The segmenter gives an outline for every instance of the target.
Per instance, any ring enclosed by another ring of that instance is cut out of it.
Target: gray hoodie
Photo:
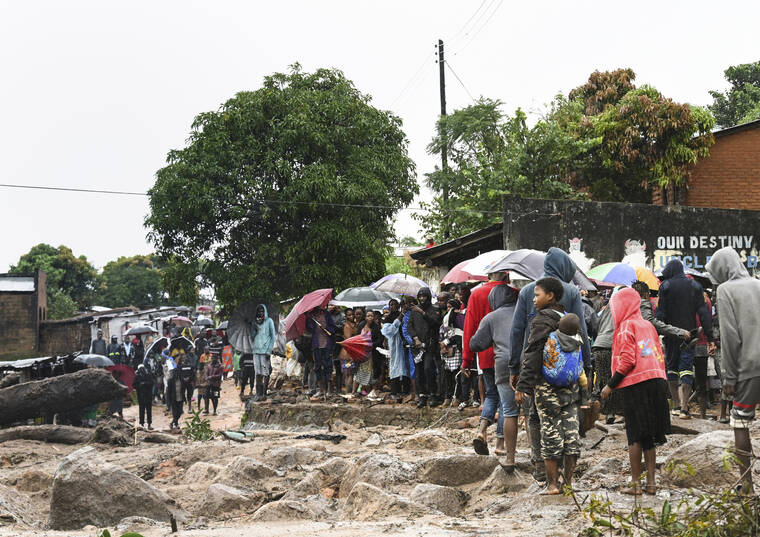
[[[721,342],[723,383],[731,385],[760,375],[760,281],[750,277],[737,252],[729,246],[716,251],[705,268],[715,282],[719,284],[717,291],[717,303],[720,320],[720,336]]]
[[[477,330],[470,340],[470,348],[475,352],[481,352],[493,346],[494,350],[494,371],[496,384],[504,384],[509,382],[510,369],[509,362],[511,357],[510,346],[511,331],[517,297],[516,290],[506,285],[498,285],[492,289],[489,295],[489,304],[493,310],[482,319]]]

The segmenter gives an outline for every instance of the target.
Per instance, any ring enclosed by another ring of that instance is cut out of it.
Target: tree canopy
[[[369,96],[360,92],[338,69],[321,69],[307,74],[296,64],[287,72],[267,76],[260,90],[240,92],[215,111],[200,113],[194,120],[187,147],[169,152],[166,167],[158,170],[155,184],[150,190],[150,213],[145,222],[159,255],[171,259],[173,268],[184,280],[183,289],[189,289],[189,277],[203,279],[214,286],[218,301],[231,306],[251,296],[290,297],[322,287],[346,287],[382,276],[389,246],[394,237],[391,221],[397,209],[409,204],[418,190],[413,163],[407,153],[407,142],[398,117],[373,107]]]
[[[101,274],[102,286],[97,296],[101,304],[111,307],[120,307],[132,305],[140,308],[155,307],[166,303],[164,291],[161,284],[161,271],[154,256],[135,255],[131,257],[121,257],[106,264]]]
[[[89,307],[98,284],[98,277],[96,269],[92,266],[84,255],[76,257],[69,247],[62,245],[56,248],[43,242],[34,246],[25,254],[20,257],[18,263],[10,268],[10,273],[32,273],[38,268],[47,274],[48,301],[49,300],[48,314],[49,318],[62,318],[72,315],[77,309],[85,309]],[[60,304],[55,303],[60,300]]]
[[[725,78],[730,84],[730,88],[726,91],[709,91],[713,99],[713,104],[709,107],[715,117],[716,124],[722,128],[726,128],[758,119],[760,119],[760,61],[756,62],[736,65],[730,67],[724,71]]]

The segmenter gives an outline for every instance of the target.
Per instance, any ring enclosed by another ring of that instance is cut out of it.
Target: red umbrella
[[[170,319],[170,321],[179,327],[188,327],[192,325],[192,321],[188,318],[183,316],[175,316]]]
[[[460,283],[478,281],[486,281],[488,280],[487,276],[474,275],[464,270],[464,266],[468,264],[471,260],[466,260],[461,262],[454,267],[442,278],[441,283],[445,284],[452,283]]]
[[[212,312],[214,311],[213,307],[206,305],[201,305],[203,306],[199,306],[197,309],[198,312]]]
[[[373,345],[371,335],[370,333],[364,333],[346,339],[338,343],[341,345],[353,362],[360,363],[366,362],[369,358],[373,349]]]
[[[314,291],[306,295],[294,306],[285,319],[285,328],[286,340],[292,340],[305,332],[306,328],[306,314],[316,307],[325,308],[332,297],[333,289],[329,288]]]
[[[125,365],[115,365],[107,367],[107,370],[111,371],[116,380],[122,384],[126,385],[131,392],[133,388],[133,382],[135,377],[135,373],[133,369],[129,366]]]

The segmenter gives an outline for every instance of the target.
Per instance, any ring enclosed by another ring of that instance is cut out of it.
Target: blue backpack
[[[582,351],[580,347],[576,350],[572,352],[563,351],[558,340],[556,330],[548,336],[543,352],[543,359],[542,372],[547,382],[551,385],[557,387],[568,387],[579,380],[583,367]]]

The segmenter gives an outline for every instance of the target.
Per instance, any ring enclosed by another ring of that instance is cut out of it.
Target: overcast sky
[[[561,1],[512,2],[505,0],[344,2],[158,1],[102,2],[47,1],[27,2],[0,0],[0,183],[135,191],[144,192],[153,184],[155,171],[163,165],[168,149],[183,147],[194,115],[214,109],[237,92],[259,88],[264,76],[299,61],[307,71],[326,66],[341,68],[360,90],[373,96],[374,106],[392,110],[402,118],[420,178],[438,161],[425,153],[439,109],[438,76],[434,46],[440,36],[446,41],[446,58],[472,95],[502,99],[508,111],[518,107],[539,113],[555,94],[582,84],[594,69],[634,68],[638,84],[649,83],[677,101],[703,105],[712,102],[707,90],[726,88],[722,70],[731,65],[760,60],[757,37],[758,2],[661,1],[636,3]],[[0,219],[5,236],[0,254],[0,273],[38,242],[69,245],[76,255],[84,254],[99,268],[117,256],[151,252],[142,223],[148,209],[147,198],[0,188]],[[446,71],[449,111],[472,102],[462,85]],[[407,211],[398,217],[399,236],[418,232]]]

